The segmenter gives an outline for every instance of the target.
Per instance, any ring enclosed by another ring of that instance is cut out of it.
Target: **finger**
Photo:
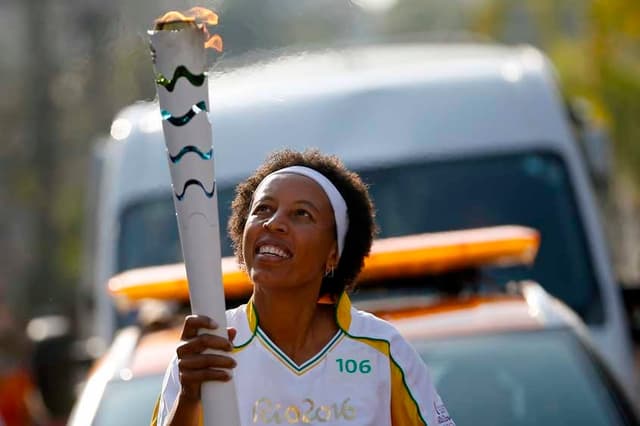
[[[228,352],[232,351],[232,345],[230,341],[222,337],[209,334],[201,334],[186,341],[180,343],[177,348],[176,351],[178,358],[184,358],[185,356],[202,353],[204,350],[210,349]]]
[[[219,369],[228,369],[236,367],[236,361],[232,358],[227,356],[215,354],[201,354],[197,355],[193,355],[182,359],[179,359],[178,364],[180,371],[210,368]]]
[[[236,329],[232,327],[229,327],[227,328],[228,338],[231,343],[235,338],[237,334],[237,329]]]
[[[193,386],[198,386],[207,381],[229,381],[231,378],[231,374],[225,370],[219,369],[201,369],[197,370],[186,370],[180,372],[180,381],[181,385],[191,388]]]
[[[181,340],[188,340],[198,335],[198,331],[201,329],[214,329],[218,328],[217,323],[209,317],[202,315],[188,315],[185,319],[181,336]]]

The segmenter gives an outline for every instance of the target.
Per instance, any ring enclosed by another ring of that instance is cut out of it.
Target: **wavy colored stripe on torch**
[[[165,110],[161,110],[162,120],[168,121],[172,124],[176,126],[183,126],[190,122],[197,114],[203,111],[208,111],[205,101],[201,101],[191,107],[188,112],[183,115],[178,117],[174,117],[169,111]]]
[[[201,159],[205,160],[209,160],[212,158],[213,150],[212,148],[204,154],[198,147],[191,145],[189,145],[182,148],[178,154],[174,156],[169,153],[169,156],[172,163],[177,164],[181,159],[185,155],[192,152],[197,154]]]
[[[177,199],[180,201],[184,198],[187,188],[192,185],[195,185],[200,187],[208,198],[212,198],[215,192],[215,180],[213,183],[211,192],[207,191],[202,182],[196,179],[189,179],[184,185],[181,194],[174,193]]]
[[[174,72],[173,78],[169,80],[161,73],[158,74],[156,78],[156,83],[166,88],[169,92],[173,92],[173,91],[178,80],[182,77],[186,78],[193,86],[200,87],[205,82],[206,78],[206,73],[198,74],[197,75],[190,72],[184,65],[180,65]]]

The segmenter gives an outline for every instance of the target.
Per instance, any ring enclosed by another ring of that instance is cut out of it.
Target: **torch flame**
[[[198,6],[196,6],[183,13],[176,11],[169,11],[154,21],[154,26],[155,30],[179,30],[191,26],[195,26],[204,31],[206,37],[205,44],[205,48],[212,48],[220,52],[223,50],[223,42],[221,36],[217,34],[210,35],[206,26],[213,26],[218,24],[218,15],[211,10]]]
[[[190,18],[177,11],[169,11],[162,16],[156,19],[155,22],[156,26],[160,25],[177,22],[193,22],[196,20],[192,17]]]
[[[205,43],[205,48],[212,48],[218,52],[222,52],[223,50],[223,42],[222,37],[217,34],[213,34]]]
[[[186,16],[193,18],[198,21],[203,23],[207,25],[218,25],[218,15],[214,12],[208,9],[199,6],[195,6],[186,12]]]

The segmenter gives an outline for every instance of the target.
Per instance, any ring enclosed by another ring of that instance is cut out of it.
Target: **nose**
[[[286,232],[288,228],[286,222],[285,218],[281,217],[282,215],[277,212],[270,217],[264,220],[262,224],[263,228],[269,231],[274,232]]]

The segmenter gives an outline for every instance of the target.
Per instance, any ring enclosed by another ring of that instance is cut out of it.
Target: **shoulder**
[[[396,328],[391,323],[368,312],[357,309],[353,307],[351,309],[351,322],[348,333],[354,337],[363,337],[375,339],[384,340],[391,344],[397,341],[404,341],[404,339]]]
[[[244,304],[232,309],[227,310],[226,313],[227,326],[235,328],[237,333],[233,343],[236,348],[244,346],[252,340],[255,334],[257,326],[257,318],[251,304]]]
[[[225,315],[226,313],[226,318],[228,326],[232,326],[235,327],[243,321],[246,322],[247,320],[247,305],[243,304],[235,308],[226,310]]]
[[[368,312],[359,310],[352,307],[352,322],[348,333],[351,337],[365,339],[372,341],[377,341],[385,345],[389,355],[397,364],[407,364],[411,365],[415,364],[419,357],[414,348],[401,334],[393,324]]]

